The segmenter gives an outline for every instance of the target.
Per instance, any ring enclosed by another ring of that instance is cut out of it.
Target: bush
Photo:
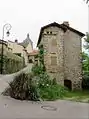
[[[35,101],[39,100],[39,97],[37,91],[36,85],[35,85],[33,80],[31,79],[33,78],[31,74],[27,75],[29,74],[22,73],[17,76],[15,78],[9,85],[10,86],[3,94],[9,95],[13,98],[23,100],[35,100]]]
[[[65,95],[67,91],[66,88],[65,88],[62,86],[58,84],[57,85],[56,79],[51,79],[47,73],[46,72],[42,74],[40,74],[40,75],[36,77],[36,83],[39,90],[39,93],[42,99],[51,100],[55,100],[61,98]]]
[[[55,99],[64,98],[62,97],[66,94],[67,90],[63,89],[65,88],[60,85],[56,84],[57,85],[50,85],[46,87],[40,88],[40,94],[42,99],[51,100],[57,100]]]
[[[41,66],[35,65],[32,67],[32,71],[34,75],[35,76],[36,76],[44,72],[42,71],[43,69],[43,67]]]
[[[83,77],[82,85],[83,89],[89,89],[89,72],[84,72]]]

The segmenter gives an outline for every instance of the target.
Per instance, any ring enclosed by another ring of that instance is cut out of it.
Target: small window
[[[52,34],[52,31],[50,31],[50,34]]]
[[[49,31],[47,31],[47,34],[49,34]]]
[[[49,45],[49,52],[52,53],[56,53],[57,51],[57,43],[56,39],[52,39],[51,43]]]
[[[51,65],[57,65],[57,57],[55,56],[51,56]]]

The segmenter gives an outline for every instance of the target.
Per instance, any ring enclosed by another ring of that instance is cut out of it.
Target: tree
[[[82,54],[83,62],[83,71],[85,72],[89,72],[89,58],[88,54],[87,54],[83,52]]]
[[[83,63],[82,67],[83,65],[83,78],[82,85],[83,89],[89,89],[89,58],[88,54],[87,54],[83,52],[82,55],[83,60],[81,61],[83,61],[82,65]]]
[[[85,46],[84,44],[85,49],[89,50],[89,33],[86,33],[86,38],[84,38],[85,42]]]

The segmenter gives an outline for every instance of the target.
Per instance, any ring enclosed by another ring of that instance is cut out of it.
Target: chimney
[[[19,40],[15,39],[15,43],[18,43],[18,41]]]
[[[64,25],[69,26],[69,22],[68,21],[64,21],[63,23]]]

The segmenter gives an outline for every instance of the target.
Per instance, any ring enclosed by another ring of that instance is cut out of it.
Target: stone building
[[[82,50],[81,43],[81,39],[84,35],[84,34],[77,30],[71,27],[70,26],[68,22],[64,22],[63,24],[59,24],[55,22],[50,24],[49,24],[41,28],[37,45],[38,47],[42,46],[43,47],[45,52],[44,55],[44,63],[46,67],[46,69],[50,76],[52,76],[52,78],[54,78],[60,83],[63,85],[64,85],[73,90],[74,89],[81,89],[82,77],[82,71],[81,54]]]

